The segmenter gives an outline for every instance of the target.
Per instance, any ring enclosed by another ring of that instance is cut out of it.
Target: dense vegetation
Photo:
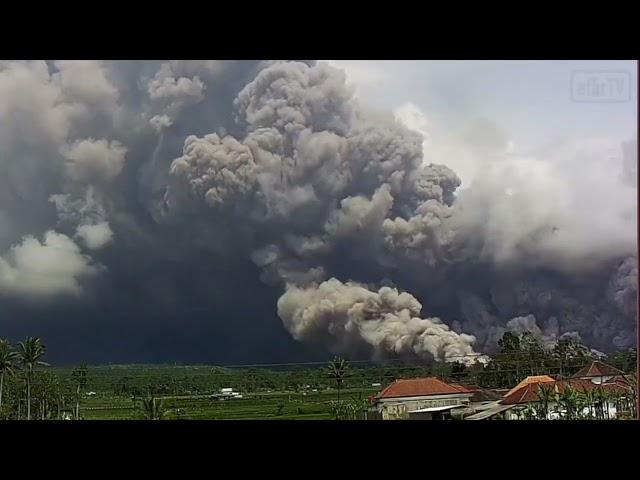
[[[234,367],[163,365],[116,365],[67,368],[48,366],[44,360],[46,349],[40,339],[28,338],[15,347],[0,339],[0,419],[17,419],[110,418],[115,419],[212,418],[295,418],[306,419],[339,418],[343,419],[362,418],[369,397],[395,379],[422,376],[437,376],[446,380],[489,388],[511,388],[528,375],[548,374],[558,378],[567,378],[595,358],[595,354],[582,344],[573,340],[562,340],[552,349],[546,349],[530,334],[516,335],[507,332],[500,341],[500,350],[485,364],[439,363],[417,365],[401,361],[378,363],[353,361],[349,363],[338,358],[329,363],[274,366]],[[636,353],[635,349],[608,355],[606,362],[632,375],[636,366]],[[210,397],[222,388],[231,388],[243,394],[242,398],[222,400]]]

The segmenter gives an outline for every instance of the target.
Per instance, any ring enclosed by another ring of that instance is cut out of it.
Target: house
[[[531,399],[531,392],[537,390],[537,385],[556,382],[552,377],[545,375],[539,375],[537,376],[529,376],[522,380],[518,385],[507,391],[500,391],[501,394],[494,391],[489,391],[491,396],[486,395],[486,401],[482,402],[478,396],[472,397],[472,414],[463,416],[465,420],[483,420],[497,418],[509,418],[508,411],[516,407],[520,404],[511,400],[516,399],[526,405],[526,400]],[[505,403],[503,399],[509,399]]]
[[[564,380],[556,380],[548,375],[530,376],[508,391],[504,393],[502,400],[476,407],[473,415],[465,416],[465,420],[479,420],[496,418],[513,419],[531,418],[535,416],[535,410],[540,409],[544,395],[540,395],[543,388],[550,388],[550,393],[547,408],[546,419],[558,419],[566,416],[566,405],[561,398],[569,387],[583,398],[592,396],[592,402],[590,406],[581,405],[581,399],[574,399],[576,416],[582,417],[609,418],[617,418],[628,401],[617,401],[614,397],[624,397],[629,391],[629,383],[622,372],[600,361],[595,361],[575,374],[572,378]],[[604,391],[606,399],[598,398],[601,390]]]
[[[244,396],[238,392],[233,391],[233,388],[221,388],[219,393],[215,393],[208,397],[212,400],[219,400],[236,399],[240,399]]]
[[[589,380],[595,384],[601,384],[607,382],[617,376],[624,375],[624,372],[614,367],[599,361],[593,361],[592,363],[586,366],[573,375],[571,378]]]
[[[469,405],[473,391],[461,385],[447,383],[435,377],[400,379],[393,382],[372,399],[373,406],[368,415],[370,419],[395,420],[405,419],[426,420],[447,419],[451,418],[451,410]]]
[[[546,418],[551,420],[562,418],[567,412],[567,407],[563,404],[562,397],[569,388],[581,395],[593,395],[593,400],[590,406],[583,405],[579,402],[575,401],[576,415],[582,417],[592,417],[596,418],[600,415],[605,418],[616,418],[618,414],[618,403],[613,399],[614,395],[622,396],[629,391],[624,385],[613,382],[593,383],[590,378],[572,378],[566,380],[547,382],[533,382],[526,384],[515,390],[508,393],[499,404],[503,406],[509,406],[505,413],[507,419],[517,419],[526,418],[533,414],[535,408],[540,406],[543,398],[541,394],[541,386],[548,386],[551,390],[551,395],[548,402]],[[598,398],[599,389],[609,395],[603,400]]]

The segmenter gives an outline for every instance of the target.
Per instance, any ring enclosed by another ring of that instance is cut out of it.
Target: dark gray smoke
[[[10,331],[19,331],[16,319],[34,316],[27,305],[41,304],[37,319],[60,309],[105,319],[101,328],[109,329],[109,318],[126,317],[127,329],[143,328],[139,310],[156,312],[158,330],[184,333],[195,317],[198,327],[222,345],[230,337],[251,350],[277,336],[276,313],[294,339],[352,355],[403,356],[472,363],[494,348],[503,331],[530,331],[550,345],[564,335],[577,335],[597,349],[623,348],[634,344],[637,286],[635,183],[630,182],[632,149],[625,143],[623,169],[614,180],[600,174],[604,164],[591,161],[577,187],[568,180],[575,163],[598,154],[598,146],[586,145],[554,153],[564,167],[554,170],[533,158],[495,159],[472,186],[459,192],[460,180],[447,166],[428,164],[423,157],[422,136],[385,114],[369,111],[355,100],[343,72],[318,62],[186,61],[145,61],[0,62],[0,304],[5,301],[12,318],[0,319]],[[606,209],[598,194],[613,198]],[[252,341],[247,338],[259,331],[268,333]]]

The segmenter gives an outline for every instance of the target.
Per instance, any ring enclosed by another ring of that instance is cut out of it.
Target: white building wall
[[[407,412],[426,408],[468,404],[472,395],[450,394],[448,395],[439,395],[416,397],[408,397],[385,399],[380,399],[378,403],[378,410],[382,415],[383,420],[406,419],[410,416]]]
[[[549,412],[547,415],[547,420],[557,420],[562,418],[566,411],[560,408],[555,402],[549,403]],[[506,418],[510,420],[517,420],[525,417],[523,414],[518,415],[517,410],[524,410],[527,405],[522,405],[521,407],[517,407],[507,412]],[[606,407],[605,407],[610,419],[615,419],[617,416],[617,409],[613,403],[607,403]],[[589,414],[589,409],[585,407],[582,411],[582,416],[586,418]],[[591,409],[591,416],[597,419],[595,409]]]

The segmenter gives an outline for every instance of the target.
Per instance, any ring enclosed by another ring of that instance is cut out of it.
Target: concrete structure
[[[473,391],[461,385],[447,383],[434,377],[403,379],[397,380],[380,392],[373,400],[373,407],[366,417],[370,419],[395,420],[408,419],[425,420],[446,419],[451,418],[451,410],[468,406],[473,395]]]

